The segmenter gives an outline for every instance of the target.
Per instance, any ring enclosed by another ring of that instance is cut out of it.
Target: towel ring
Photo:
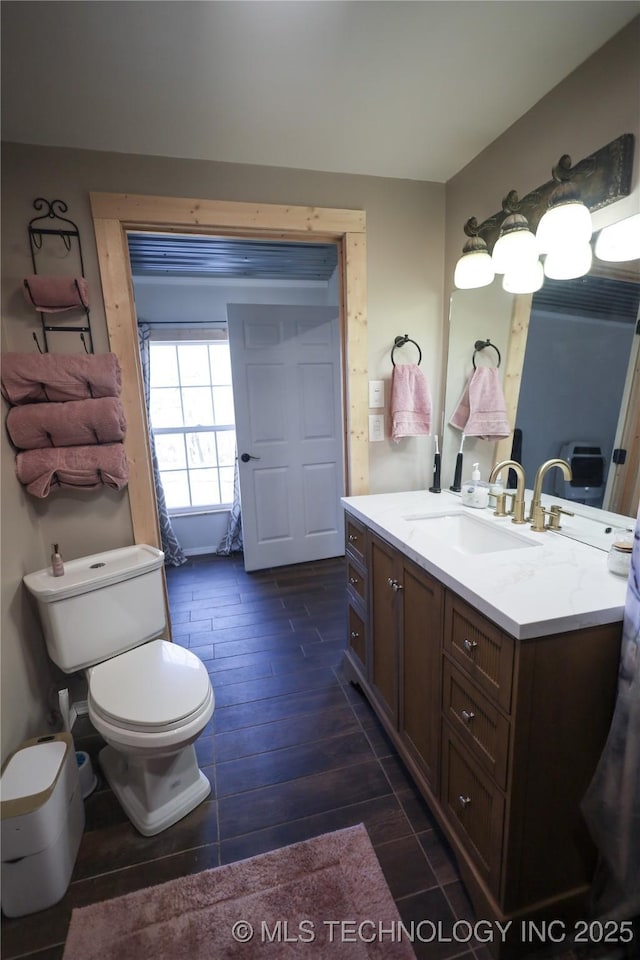
[[[408,337],[408,334],[403,336],[397,336],[394,340],[394,345],[391,351],[391,361],[393,366],[395,367],[394,354],[395,349],[404,346],[408,342],[412,343],[417,348],[419,357],[418,360],[418,366],[421,362],[422,356],[421,350],[417,342]]]
[[[486,340],[477,340],[474,345],[475,348],[472,360],[474,369],[476,369],[475,357],[477,353],[483,350],[487,347],[490,347],[495,350],[498,358],[497,366],[499,369],[501,362],[501,355],[499,349],[488,339]]]

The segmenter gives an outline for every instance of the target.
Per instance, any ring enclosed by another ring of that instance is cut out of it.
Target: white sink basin
[[[535,547],[540,545],[527,539],[510,529],[506,529],[493,523],[462,512],[448,514],[404,516],[404,520],[411,523],[424,524],[425,532],[461,553],[471,555],[492,553],[501,551]]]

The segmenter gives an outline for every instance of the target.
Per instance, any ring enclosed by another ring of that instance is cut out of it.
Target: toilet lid
[[[210,680],[204,664],[192,653],[176,644],[161,640],[153,640],[98,665],[90,672],[90,698],[99,712],[121,724],[134,724],[138,726],[166,726],[184,719],[197,712],[210,695]]]

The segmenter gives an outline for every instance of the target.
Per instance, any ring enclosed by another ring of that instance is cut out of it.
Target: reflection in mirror
[[[629,515],[636,513],[638,496],[638,400],[640,396],[639,336],[635,336],[640,298],[640,264],[636,262],[605,272],[601,263],[588,276],[572,281],[546,281],[542,289],[532,296],[505,294],[499,277],[491,286],[473,290],[457,290],[452,294],[442,448],[442,487],[450,485],[461,433],[448,424],[471,370],[474,340],[491,338],[502,354],[502,383],[514,436],[497,443],[474,438],[465,438],[463,479],[470,475],[471,463],[479,461],[484,480],[495,462],[513,456],[523,463],[528,489],[532,488],[536,470],[546,460],[556,456],[571,460],[575,476],[572,484],[566,483],[559,470],[549,472],[543,491],[579,503]],[[626,463],[617,465],[612,460],[615,449],[627,449]],[[627,442],[627,436],[636,438],[634,450]]]

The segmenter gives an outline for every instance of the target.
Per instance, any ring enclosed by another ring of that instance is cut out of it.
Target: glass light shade
[[[467,252],[459,259],[456,265],[454,275],[454,285],[460,289],[471,289],[483,287],[492,283],[495,273],[491,257],[487,250]]]
[[[586,242],[561,250],[557,250],[547,255],[544,267],[544,273],[548,278],[558,280],[566,280],[573,279],[583,276],[590,271],[592,260],[592,252],[590,243]]]
[[[503,281],[503,288],[507,293],[520,294],[533,293],[542,287],[544,279],[544,271],[542,265],[538,259],[536,262],[514,270],[505,274]]]
[[[496,242],[493,249],[492,257],[495,274],[505,274],[523,268],[529,267],[533,268],[538,259],[538,248],[536,238],[529,229],[523,228],[501,235]]]
[[[595,256],[600,260],[612,262],[619,262],[632,260],[640,258],[640,212],[619,222],[603,228],[597,238],[595,248]]]
[[[579,201],[570,201],[550,207],[540,220],[536,234],[539,253],[550,253],[570,245],[575,245],[588,243],[592,234],[592,226],[591,215],[587,207]]]

